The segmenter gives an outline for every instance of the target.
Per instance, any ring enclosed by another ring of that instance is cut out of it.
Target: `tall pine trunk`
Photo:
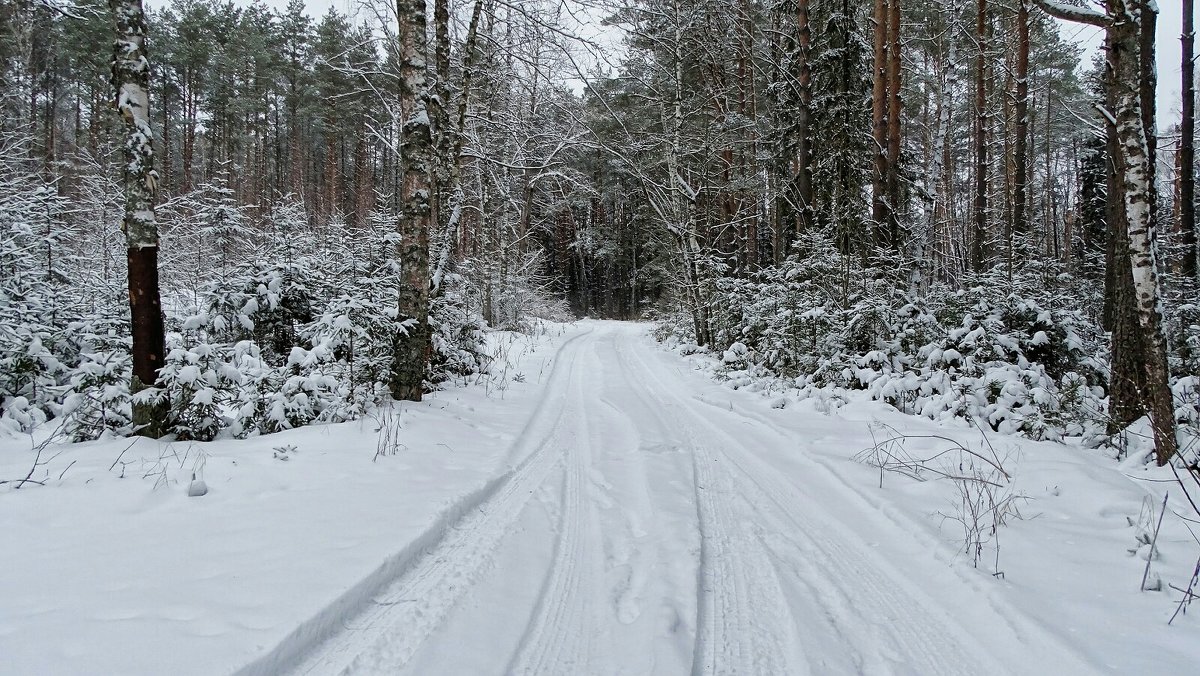
[[[872,185],[872,219],[875,228],[874,243],[880,245],[883,232],[889,219],[886,193],[888,172],[887,153],[888,71],[887,48],[889,13],[889,3],[885,0],[875,0],[873,13],[874,33],[872,109],[874,166]]]
[[[976,272],[982,271],[984,266],[988,203],[988,184],[987,103],[986,63],[987,55],[987,27],[988,7],[987,0],[978,0],[977,11],[976,37],[978,45],[976,64],[974,135],[975,147],[975,185],[974,208],[974,230],[971,242],[970,268]]]
[[[812,125],[811,120],[813,93],[812,88],[811,56],[812,34],[810,23],[809,0],[797,0],[798,59],[797,68],[797,84],[799,88],[799,107],[796,113],[796,121],[798,141],[797,156],[797,169],[799,220],[799,228],[805,232],[810,228],[813,196],[812,171]],[[782,243],[785,253],[790,247],[793,239],[789,237]]]
[[[1195,101],[1196,95],[1194,65],[1194,0],[1181,0],[1183,6],[1182,51],[1181,67],[1182,79],[1182,101],[1181,138],[1179,154],[1179,215],[1178,226],[1180,233],[1181,252],[1178,268],[1180,276],[1194,279],[1198,277],[1196,224],[1195,219]]]
[[[902,60],[900,44],[901,14],[901,0],[889,0],[889,6],[887,58],[888,62],[887,84],[888,94],[887,119],[887,165],[886,190],[888,205],[886,239],[887,246],[898,250],[902,237],[900,220],[901,198],[900,164],[901,144],[901,123],[902,101],[901,97],[902,75]]]
[[[1011,261],[1013,255],[1014,239],[1028,233],[1027,208],[1027,193],[1029,170],[1029,81],[1030,33],[1028,0],[1018,0],[1017,26],[1018,30],[1018,51],[1016,67],[1015,136],[1014,163],[1014,195],[1009,257]]]
[[[1110,159],[1108,163],[1106,214],[1108,229],[1106,252],[1104,326],[1112,333],[1108,432],[1114,435],[1147,412],[1143,394],[1145,389],[1144,350],[1140,335],[1129,249],[1128,221],[1124,206],[1124,162],[1115,123],[1107,125],[1107,154]],[[1126,56],[1112,48],[1111,39],[1106,39],[1106,46],[1110,56],[1110,65],[1105,74],[1106,105],[1110,111],[1117,109],[1117,88],[1111,81],[1119,69],[1115,65],[1117,60]]]

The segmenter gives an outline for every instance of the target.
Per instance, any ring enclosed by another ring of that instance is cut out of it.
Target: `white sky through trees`
[[[1180,105],[1180,73],[1182,6],[1181,0],[1162,0],[1159,4],[1159,14],[1157,34],[1158,96],[1158,130],[1161,135],[1170,135],[1170,130],[1179,123]],[[1084,67],[1090,62],[1092,54],[1099,49],[1103,41],[1102,30],[1093,27],[1061,22],[1063,36],[1071,41],[1082,44],[1088,49],[1083,58]],[[359,14],[363,0],[305,0],[307,12],[311,17],[319,20],[332,6],[345,15]],[[282,10],[287,6],[289,0],[264,0],[265,5]],[[167,4],[166,0],[146,0],[148,7],[157,8]],[[243,6],[250,4],[247,0],[235,0],[235,4]],[[1163,146],[1162,151],[1171,152],[1170,144]],[[584,31],[592,37],[599,31]],[[1100,6],[1096,0],[1092,0],[1093,5]]]

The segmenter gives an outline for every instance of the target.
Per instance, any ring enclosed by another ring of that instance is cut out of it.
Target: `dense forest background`
[[[146,31],[156,184],[160,282],[169,350],[155,389],[175,434],[208,439],[226,426],[241,434],[358,415],[384,397],[397,337],[414,318],[395,309],[406,271],[396,224],[405,217],[413,99],[428,105],[431,219],[424,233],[431,292],[428,386],[483,368],[482,326],[515,327],[531,315],[660,319],[675,341],[722,355],[732,380],[779,376],[815,396],[856,388],[919,415],[965,417],[1039,438],[1078,436],[1108,444],[1148,412],[1160,449],[1168,435],[1194,456],[1200,348],[1191,127],[1156,130],[1152,3],[1112,0],[1082,18],[1110,30],[1107,54],[1088,64],[1037,3],[935,0],[628,0],[583,4],[438,0],[426,8],[367,2],[353,18],[333,10],[314,20],[298,0],[281,9],[206,0],[177,0],[149,12]],[[11,426],[22,429],[62,416],[79,439],[130,427],[129,355],[122,179],[125,131],[112,99],[113,11],[93,0],[64,4],[0,0],[0,403]],[[591,16],[625,37],[619,49],[578,36]],[[413,17],[419,10],[421,92],[411,93]],[[1132,182],[1135,127],[1150,173]]]

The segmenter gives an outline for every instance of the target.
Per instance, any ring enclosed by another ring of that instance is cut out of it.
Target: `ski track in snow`
[[[716,406],[691,394],[686,380],[634,325],[598,323],[561,346],[537,409],[509,453],[516,466],[490,485],[476,506],[429,535],[429,543],[366,603],[340,605],[337,631],[297,630],[311,642],[286,641],[241,673],[377,674],[420,673],[468,673],[459,650],[463,636],[475,636],[496,674],[814,674],[837,673],[948,675],[1014,673],[1040,662],[1060,675],[1099,671],[1037,624],[967,578],[928,561],[923,571],[907,570],[874,544],[873,529],[929,540],[917,526],[890,510],[880,510],[825,463],[798,450],[809,473],[799,477],[783,474],[756,449],[803,449],[798,433],[755,413]],[[490,643],[472,627],[515,623],[511,638]],[[913,580],[930,574],[953,594],[933,594]],[[547,542],[543,554],[528,553],[528,542]],[[514,589],[506,598],[488,591]]]
[[[425,551],[398,579],[360,611],[343,618],[343,630],[328,639],[311,655],[271,655],[259,660],[241,673],[273,673],[285,668],[289,661],[303,660],[292,672],[299,674],[368,673],[390,673],[404,665],[486,567],[499,541],[507,534],[535,490],[560,461],[550,444],[572,430],[565,404],[552,411],[548,406],[564,399],[561,380],[571,381],[579,377],[576,363],[568,358],[587,334],[579,335],[566,342],[556,355],[553,369],[541,403],[515,444],[509,458],[516,457],[523,447],[534,446],[489,498],[439,534],[442,539]]]
[[[581,378],[574,378],[567,408],[576,414],[572,443],[562,449],[565,458],[564,487],[554,560],[543,588],[535,621],[529,628],[508,671],[512,673],[579,673],[592,663],[589,636],[579,625],[586,623],[594,606],[587,594],[596,584],[597,551],[593,540],[596,530],[591,522],[585,497],[588,487],[587,471],[590,466],[590,441],[587,406],[571,406],[583,401],[585,389]]]

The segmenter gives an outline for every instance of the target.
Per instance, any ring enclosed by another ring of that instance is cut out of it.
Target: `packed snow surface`
[[[37,474],[47,485],[0,490],[0,672],[16,674],[990,674],[1195,673],[1200,660],[1200,635],[1194,614],[1165,625],[1175,605],[1167,593],[1137,591],[1144,566],[1131,524],[1165,485],[1131,480],[1116,463],[1070,446],[997,438],[1024,504],[977,569],[962,550],[951,493],[942,482],[889,477],[851,458],[870,445],[881,421],[909,435],[937,434],[978,446],[980,433],[902,415],[874,402],[853,402],[827,414],[785,396],[731,390],[652,342],[643,325],[585,320],[554,338],[509,342],[491,381],[442,392],[399,410],[401,446],[377,459],[376,421],[312,427],[259,438],[188,445],[122,440],[56,447]],[[1169,583],[1186,586],[1197,548],[1181,527],[1164,527],[1155,569]],[[0,445],[0,479],[25,475],[32,457],[27,438]],[[188,498],[193,472],[209,492]],[[938,439],[913,439],[936,451]]]

